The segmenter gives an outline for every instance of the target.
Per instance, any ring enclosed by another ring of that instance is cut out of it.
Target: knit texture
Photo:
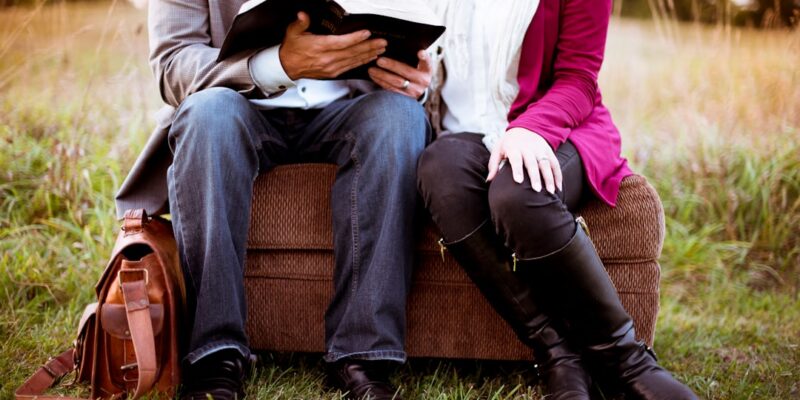
[[[330,203],[330,189],[335,176],[336,166],[321,164],[301,164],[278,167],[260,176],[255,183],[245,276],[248,308],[247,330],[252,349],[299,352],[324,352],[324,313],[333,291],[332,276],[334,266]],[[426,217],[418,221],[419,231],[417,245],[418,258],[408,305],[407,354],[412,357],[428,357],[515,360],[532,359],[531,351],[521,344],[508,326],[493,310],[446,250],[443,259],[437,242],[440,236],[430,220]],[[632,175],[622,182],[617,207],[612,209],[598,200],[591,201],[580,210],[588,225],[591,237],[626,308],[633,317],[638,337],[652,346],[658,307],[660,268],[658,261],[664,238],[664,213],[658,195],[642,176]]]

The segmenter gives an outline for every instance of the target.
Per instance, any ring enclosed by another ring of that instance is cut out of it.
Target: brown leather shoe
[[[344,359],[327,365],[327,372],[328,385],[345,393],[345,398],[355,400],[402,400],[399,390],[389,383],[389,374],[390,366],[388,362]]]

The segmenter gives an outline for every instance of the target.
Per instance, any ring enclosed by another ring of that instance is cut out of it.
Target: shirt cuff
[[[250,74],[254,82],[264,94],[268,97],[280,94],[289,88],[296,86],[296,82],[291,79],[286,73],[280,61],[279,52],[280,44],[260,51],[251,57],[249,61],[249,68]]]

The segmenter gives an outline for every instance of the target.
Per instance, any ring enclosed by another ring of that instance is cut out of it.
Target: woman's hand
[[[496,176],[501,161],[506,158],[512,169],[514,182],[522,183],[524,179],[524,170],[527,170],[533,189],[538,192],[542,189],[542,178],[548,192],[555,193],[556,188],[562,191],[562,176],[559,162],[552,149],[545,139],[538,134],[523,128],[512,128],[506,132],[502,139],[494,148],[489,161],[489,173],[486,181],[490,181]]]
[[[399,61],[380,56],[377,60],[378,67],[373,67],[369,68],[368,72],[372,80],[384,89],[411,97],[417,99],[421,97],[430,84],[432,72],[432,64],[430,58],[424,50],[418,52],[419,63],[416,69]]]

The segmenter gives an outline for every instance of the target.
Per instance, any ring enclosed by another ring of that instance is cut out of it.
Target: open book
[[[364,29],[371,31],[371,38],[382,38],[387,40],[388,45],[383,56],[394,59],[415,67],[418,63],[417,52],[430,46],[445,30],[435,13],[429,8],[424,0],[250,0],[242,5],[224,41],[219,53],[218,62],[243,50],[270,47],[281,43],[288,25],[294,21],[298,12],[303,11],[309,14],[311,22],[310,32],[316,34],[345,34]],[[369,79],[367,70],[374,62],[341,74],[337,79]]]

